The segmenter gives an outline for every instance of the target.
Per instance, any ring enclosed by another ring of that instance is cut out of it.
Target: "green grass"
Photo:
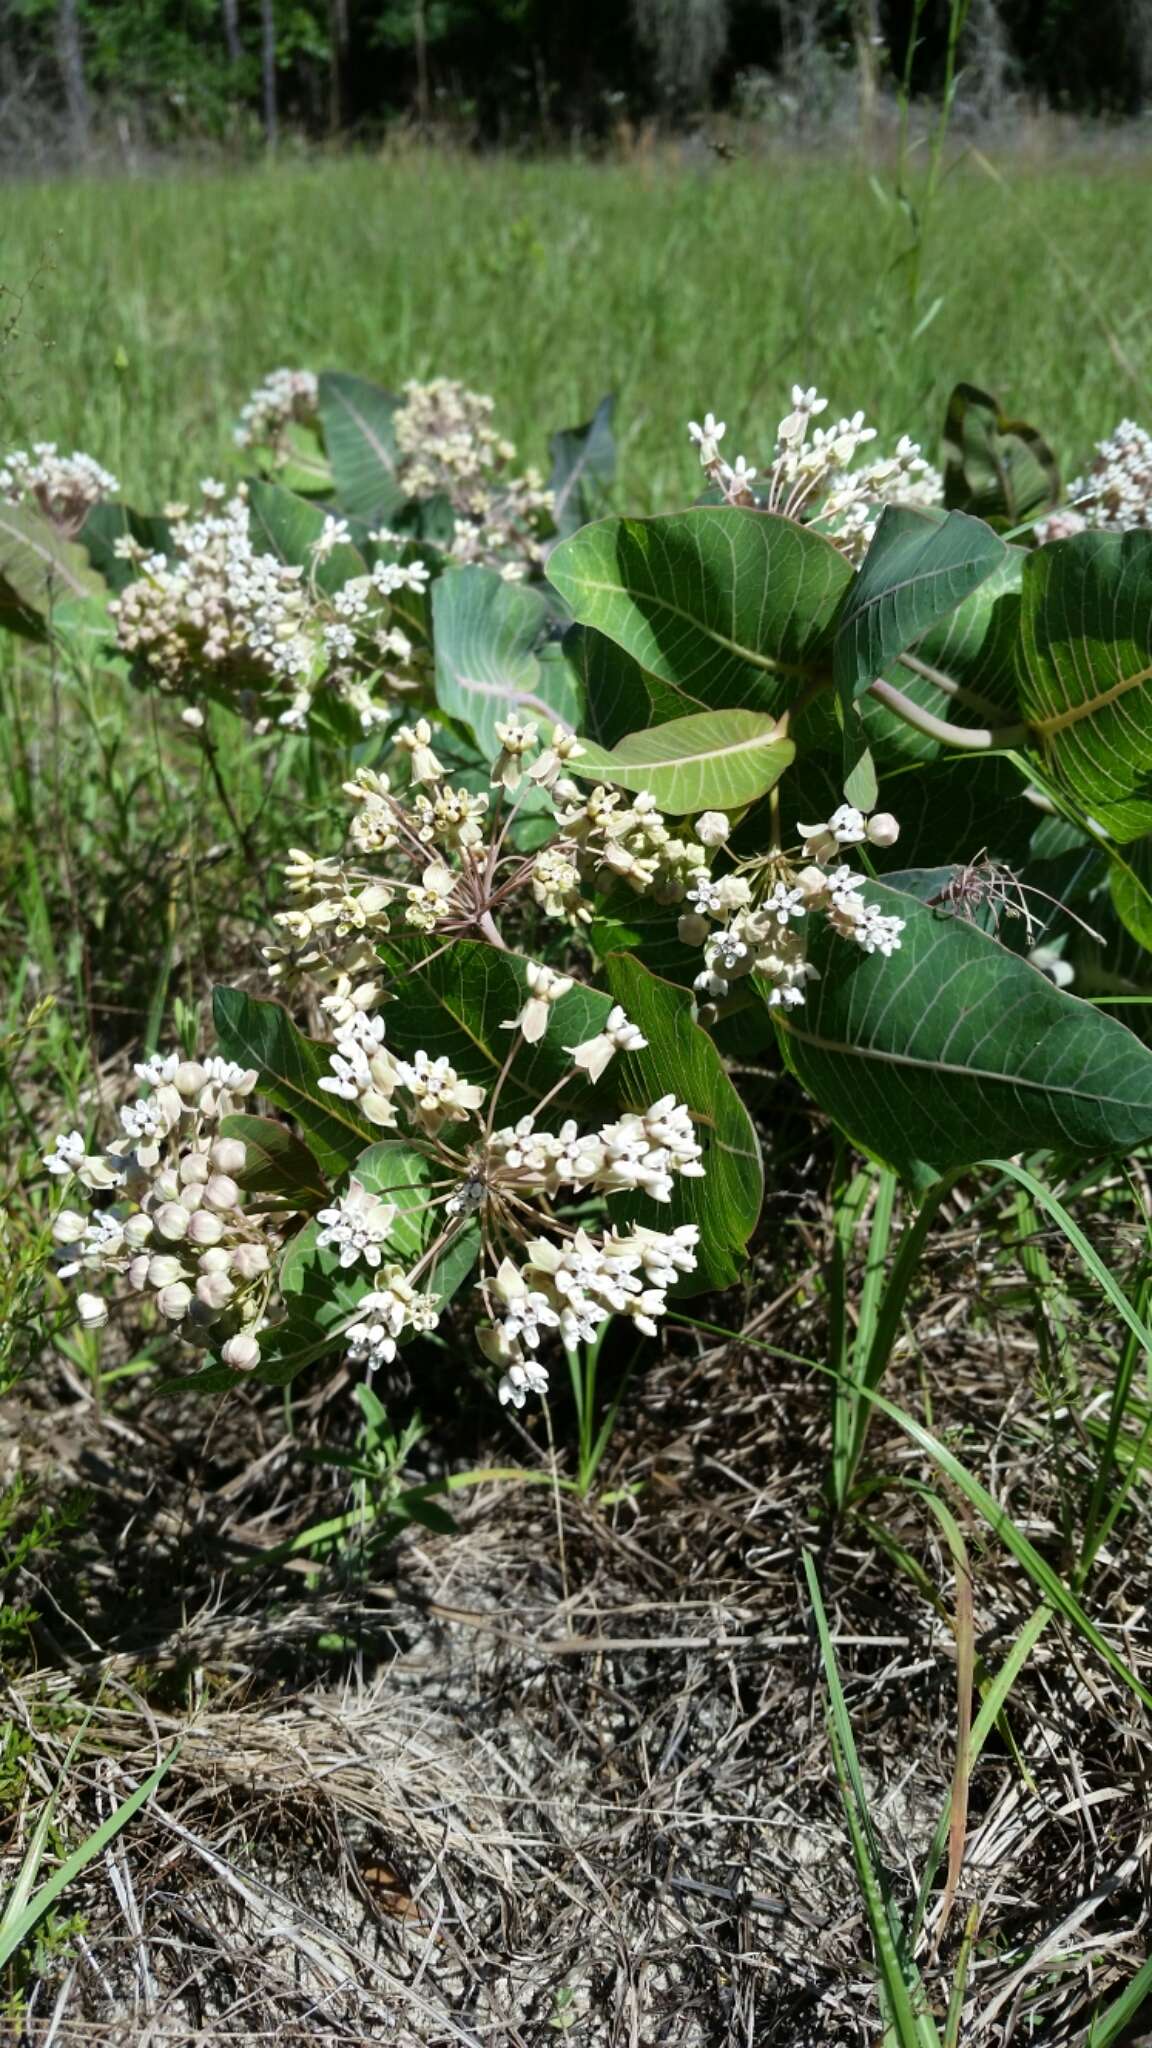
[[[637,510],[669,505],[694,481],[684,421],[711,405],[751,460],[767,448],[790,381],[817,382],[838,409],[864,408],[888,437],[908,429],[934,449],[947,392],[959,377],[985,383],[1046,431],[1071,466],[1124,412],[1151,417],[1152,339],[1137,258],[1152,227],[1152,175],[1094,162],[1057,169],[1009,169],[1007,192],[970,161],[946,178],[933,215],[918,309],[910,317],[899,259],[909,231],[884,184],[850,163],[776,159],[688,167],[669,152],[624,165],[369,157],[263,171],[10,187],[0,251],[0,282],[17,294],[40,272],[0,372],[0,444],[40,436],[83,447],[112,464],[140,503],[183,490],[204,470],[238,472],[229,429],[247,389],[277,363],[348,367],[392,383],[411,375],[454,374],[497,396],[500,421],[530,459],[544,462],[548,429],[586,416],[604,389],[620,392],[622,502]]]

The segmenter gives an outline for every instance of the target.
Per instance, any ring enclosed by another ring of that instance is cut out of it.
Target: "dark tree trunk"
[[[261,0],[262,34],[262,66],[265,139],[269,149],[275,149],[278,141],[279,121],[277,88],[275,0]]]
[[[328,125],[332,135],[339,135],[344,124],[344,69],[349,33],[347,0],[328,0],[329,48],[330,52]]]
[[[58,65],[64,90],[72,148],[77,155],[86,154],[90,138],[90,112],[76,0],[58,0],[56,19],[56,48]]]
[[[242,55],[238,27],[238,0],[222,0],[222,18],[225,43],[230,64],[235,65],[239,63]]]

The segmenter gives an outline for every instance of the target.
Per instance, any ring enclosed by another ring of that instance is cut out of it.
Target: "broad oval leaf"
[[[790,1065],[818,1102],[862,1147],[916,1179],[1000,1155],[1042,1148],[1121,1154],[1152,1137],[1152,1055],[1124,1026],[1051,984],[1041,973],[961,918],[874,883],[866,898],[906,920],[901,949],[890,959],[869,956],[831,931],[824,920],[814,920],[810,954],[821,978],[809,986],[804,1006],[778,1019]]]
[[[279,1003],[252,998],[240,990],[217,988],[214,993],[214,1019],[222,1054],[246,1068],[255,1068],[260,1076],[260,1092],[299,1123],[324,1174],[331,1179],[346,1171],[371,1141],[372,1130],[359,1115],[354,1104],[318,1087],[319,1079],[330,1071],[330,1048],[302,1035]]]
[[[956,725],[1001,726],[1019,717],[1017,694],[1017,649],[1021,603],[1020,590],[1027,550],[1007,546],[999,566],[955,609],[888,665],[884,678],[915,704]],[[941,741],[916,730],[867,691],[858,700],[859,716],[880,770],[900,760],[928,762],[950,752]]]
[[[314,552],[329,515],[320,505],[302,498],[274,483],[255,479],[248,485],[249,527],[253,546],[289,566],[306,569],[321,589],[334,593],[355,577],[366,575],[366,565],[358,550],[348,542],[341,542],[317,562]]]
[[[647,1038],[647,1049],[620,1057],[618,1084],[639,1108],[671,1092],[687,1104],[704,1151],[705,1177],[676,1180],[671,1204],[661,1204],[638,1196],[610,1206],[610,1214],[625,1213],[633,1220],[664,1231],[690,1221],[700,1226],[697,1268],[672,1290],[683,1295],[734,1284],[742,1277],[744,1250],[759,1218],[763,1193],[763,1171],[755,1128],[712,1040],[695,1020],[691,992],[658,978],[630,954],[616,954],[607,961],[605,971],[612,995]]]
[[[305,1211],[315,1209],[326,1199],[329,1189],[315,1157],[307,1145],[283,1124],[241,1111],[224,1118],[219,1125],[220,1137],[241,1140],[248,1150],[244,1169],[234,1176],[246,1193],[273,1197]]]
[[[551,658],[540,659],[540,650],[551,621],[547,603],[537,591],[507,582],[492,569],[465,566],[448,572],[435,583],[432,600],[437,702],[445,712],[469,726],[485,759],[494,760],[501,746],[494,727],[514,711],[537,723],[546,739],[555,723],[574,731],[580,722],[581,702],[575,675],[556,648]]]
[[[853,570],[828,539],[783,517],[738,507],[703,506],[681,513],[644,519],[608,519],[587,527],[552,551],[547,574],[577,619],[612,638],[644,669],[681,692],[696,710],[741,706],[780,714],[809,680],[829,674],[833,624]]]
[[[893,659],[920,639],[929,627],[949,614],[1000,566],[1006,551],[1004,542],[983,522],[956,511],[942,517],[906,507],[884,506],[872,543],[844,605],[835,641],[835,679],[843,704],[848,705],[882,675]]]
[[[319,379],[319,413],[337,501],[342,511],[369,521],[387,523],[388,517],[403,502],[406,494],[398,482],[398,455],[393,421],[400,399],[365,378],[342,372],[325,372]]]
[[[1015,527],[1057,504],[1060,493],[1059,467],[1050,447],[1034,427],[1005,415],[995,397],[973,385],[961,383],[954,388],[948,404],[943,435],[945,459],[945,505]]]
[[[583,703],[581,731],[602,747],[613,747],[619,740],[642,725],[660,724],[690,712],[694,707],[678,690],[642,669],[619,645],[588,626],[574,624],[565,631],[561,644],[562,657],[574,672]]]
[[[1152,534],[1088,532],[1033,550],[1024,568],[1020,653],[1020,699],[1051,776],[1121,844],[1152,831]]]
[[[777,721],[768,714],[736,709],[690,715],[625,737],[609,752],[588,742],[582,755],[569,763],[572,772],[584,779],[604,780],[630,790],[650,792],[661,810],[679,816],[709,809],[738,810],[770,790],[795,757],[795,745],[779,734]]]
[[[615,478],[616,452],[612,425],[616,396],[610,392],[601,399],[591,419],[582,425],[554,433],[548,447],[553,462],[548,485],[552,494],[552,515],[558,536],[565,538],[605,510],[609,490]]]
[[[29,637],[41,638],[51,614],[67,605],[81,605],[92,599],[105,599],[107,594],[103,581],[90,564],[85,548],[65,538],[50,521],[34,509],[0,503],[0,626]]]

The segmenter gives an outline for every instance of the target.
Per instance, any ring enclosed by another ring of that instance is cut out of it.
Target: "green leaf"
[[[558,535],[565,538],[602,512],[616,472],[616,452],[613,431],[614,393],[603,396],[590,420],[581,426],[557,431],[548,443],[553,465],[548,483],[553,496],[553,518]]]
[[[407,495],[398,482],[398,456],[393,419],[401,400],[368,380],[344,372],[325,372],[319,379],[319,411],[326,450],[331,465],[336,497],[341,510],[374,523],[385,523]]]
[[[1126,859],[1117,854],[1110,856],[1108,869],[1108,885],[1112,905],[1125,929],[1146,950],[1152,953],[1152,837],[1145,837],[1128,848]]]
[[[696,714],[627,736],[610,752],[587,742],[583,755],[569,763],[572,773],[586,779],[603,780],[630,790],[650,792],[662,811],[682,815],[710,809],[740,809],[771,789],[795,757],[795,745],[778,733],[777,721],[769,715],[740,709]]]
[[[777,1017],[790,1065],[820,1104],[860,1146],[915,1178],[987,1159],[995,1153],[1051,1148],[1122,1154],[1152,1136],[1152,1055],[1127,1029],[1092,1006],[1054,987],[1040,972],[965,921],[882,886],[870,885],[865,898],[906,920],[901,949],[890,959],[869,956],[814,918],[810,957],[822,977],[809,986],[804,1007]]]
[[[42,638],[51,615],[69,603],[81,604],[91,599],[106,599],[105,584],[90,564],[85,548],[63,537],[55,526],[36,510],[0,503],[0,626],[28,637]]]
[[[846,600],[836,636],[834,663],[837,688],[845,706],[861,695],[898,655],[911,647],[932,626],[956,609],[1002,562],[1006,544],[982,522],[956,511],[941,518],[906,507],[884,506],[870,548]]]
[[[285,1200],[302,1209],[313,1209],[328,1197],[328,1186],[312,1151],[285,1125],[240,1111],[222,1119],[219,1129],[220,1137],[238,1139],[248,1148],[244,1170],[234,1177],[246,1192]]]
[[[955,387],[948,403],[944,431],[945,473],[945,505],[1014,527],[1056,505],[1060,494],[1059,467],[1050,447],[1034,427],[1004,415],[995,396],[962,382]]]
[[[217,988],[214,993],[214,1019],[222,1053],[229,1058],[260,1073],[260,1092],[302,1125],[323,1174],[335,1178],[349,1168],[372,1138],[372,1130],[359,1115],[354,1105],[318,1086],[320,1077],[328,1073],[331,1049],[301,1035],[280,1004],[250,997],[240,990]]]
[[[284,1385],[316,1359],[340,1346],[343,1328],[365,1294],[374,1288],[380,1272],[363,1264],[341,1269],[337,1248],[316,1246],[321,1227],[314,1219],[290,1241],[281,1263],[279,1279],[287,1310],[286,1317],[260,1334],[261,1362],[249,1376],[267,1384]],[[428,1208],[429,1183],[441,1170],[404,1141],[382,1141],[359,1153],[352,1170],[366,1188],[395,1203],[399,1211],[385,1256],[410,1269],[443,1227],[442,1210]],[[418,1282],[421,1291],[435,1292],[444,1303],[458,1291],[477,1259],[479,1232],[470,1223]],[[198,1392],[226,1391],[235,1386],[238,1375],[224,1364],[213,1364],[192,1377],[164,1383]]]
[[[574,673],[562,659],[540,660],[539,649],[551,622],[547,603],[537,591],[507,582],[494,571],[477,566],[452,569],[435,583],[432,597],[437,701],[443,710],[469,726],[485,759],[494,760],[501,746],[494,727],[514,710],[538,722],[544,740],[557,722],[574,731],[580,722],[581,705]]]
[[[248,486],[250,536],[255,549],[272,555],[288,566],[304,568],[320,588],[332,594],[353,578],[366,575],[366,564],[357,550],[348,542],[339,543],[318,563],[313,553],[329,515],[322,507],[273,483],[254,479]]]
[[[913,650],[906,650],[887,666],[885,677],[916,705],[956,724],[995,725],[1017,719],[1017,647],[1021,604],[1020,589],[1027,550],[1006,547],[1001,563],[955,610],[927,630]],[[941,742],[919,732],[868,693],[858,699],[858,712],[881,771],[901,760],[928,762],[950,753]],[[956,696],[923,671],[929,667],[960,690]]]
[[[556,547],[549,559],[548,575],[577,620],[607,635],[647,671],[683,693],[695,710],[739,706],[779,713],[793,701],[806,681],[829,673],[833,623],[853,571],[829,540],[782,517],[743,508],[704,506],[682,513],[647,519],[608,519],[589,526]]]
[[[125,505],[106,501],[91,506],[79,534],[79,541],[87,553],[92,566],[111,589],[118,592],[139,576],[139,568],[135,562],[115,554],[115,541],[129,536],[150,552],[168,554],[172,546],[170,523],[161,517],[142,515]]]
[[[572,670],[584,705],[581,731],[602,747],[611,747],[639,726],[660,724],[688,713],[694,705],[676,689],[643,670],[625,651],[601,633],[582,625],[571,625],[563,636],[561,654]]]
[[[527,959],[480,942],[462,940],[446,946],[415,937],[386,940],[378,950],[401,984],[403,999],[388,1010],[388,1045],[403,1058],[425,1049],[431,1057],[446,1057],[462,1077],[492,1089],[507,1059],[513,1036],[503,1025],[518,1016],[527,998]],[[578,982],[549,1009],[548,1029],[536,1046],[521,1045],[500,1093],[497,1124],[511,1123],[535,1106],[536,1101],[572,1066],[566,1049],[600,1033],[611,1005],[609,997]],[[579,1074],[558,1100],[556,1115],[562,1120],[589,1094]]]
[[[1122,843],[1152,831],[1152,535],[1142,532],[1119,534],[1088,532],[1033,550],[1024,567],[1020,654],[1020,699],[1051,776],[1100,825]]]
[[[630,954],[617,954],[607,960],[605,971],[612,997],[648,1040],[647,1049],[615,1059],[608,1073],[634,1107],[643,1108],[667,1093],[675,1094],[692,1112],[697,1137],[704,1150],[705,1177],[675,1180],[672,1202],[664,1205],[636,1195],[618,1205],[633,1221],[668,1231],[685,1222],[697,1222],[701,1232],[697,1269],[678,1284],[674,1292],[689,1294],[737,1283],[745,1269],[744,1250],[759,1217],[763,1191],[762,1165],[755,1129],[710,1037],[694,1020],[691,992],[657,978]],[[619,1213],[615,1197],[609,1211]]]

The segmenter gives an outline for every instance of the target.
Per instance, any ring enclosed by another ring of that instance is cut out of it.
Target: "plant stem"
[[[914,729],[944,744],[963,751],[1006,751],[1026,744],[1030,737],[1030,727],[1021,723],[999,727],[964,727],[953,725],[913,702],[894,686],[881,677],[870,684],[870,694]]]

